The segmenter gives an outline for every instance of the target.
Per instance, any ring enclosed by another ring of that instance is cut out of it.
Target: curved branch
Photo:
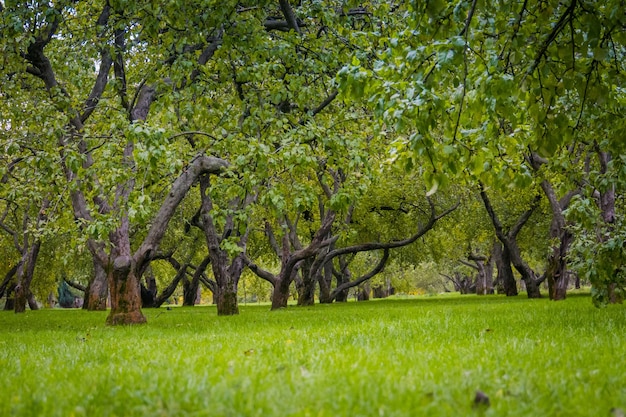
[[[381,249],[392,249],[406,246],[414,242],[434,227],[435,223],[440,219],[458,208],[459,202],[438,215],[437,216],[435,209],[434,204],[430,198],[428,199],[431,209],[431,214],[427,223],[419,228],[415,234],[405,239],[393,241],[385,243],[379,242],[372,242],[350,246],[333,250],[328,253],[325,258],[323,264],[341,255]]]
[[[300,34],[302,33],[297,21],[295,14],[288,0],[279,0],[281,10],[285,18],[291,29],[293,29],[296,33]]]
[[[165,233],[168,224],[173,216],[176,209],[191,187],[198,177],[203,174],[217,174],[223,171],[229,165],[226,161],[218,158],[201,155],[195,158],[186,169],[174,182],[167,196],[155,218],[146,237],[134,256],[138,271],[142,271],[148,263],[153,252],[157,250],[159,244]]]
[[[277,282],[277,277],[270,272],[261,268],[246,256],[243,257],[244,262],[249,269],[256,275],[260,278],[265,280],[275,286]]]
[[[368,273],[353,281],[341,284],[331,292],[330,299],[333,300],[337,297],[338,294],[347,289],[357,286],[366,281],[370,279],[379,273],[383,270],[389,257],[389,249],[384,249],[384,253],[383,256],[375,268]]]

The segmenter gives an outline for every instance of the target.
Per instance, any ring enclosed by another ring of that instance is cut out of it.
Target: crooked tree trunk
[[[195,306],[198,297],[199,284],[199,280],[190,279],[183,279],[183,306]]]
[[[228,280],[217,285],[214,295],[215,303],[217,307],[217,315],[222,316],[239,315],[237,295],[237,281],[229,278]]]
[[[498,238],[502,243],[509,256],[514,267],[520,273],[521,277],[525,284],[528,298],[541,298],[538,281],[534,272],[521,256],[521,251],[517,243],[517,236],[524,225],[538,206],[541,198],[540,196],[536,196],[528,210],[522,214],[515,224],[507,231],[505,231],[499,218],[496,213],[484,188],[481,182],[481,189],[480,194],[487,212],[491,220]]]
[[[15,285],[16,284],[12,283],[8,285],[6,292],[6,299],[4,309],[6,311],[11,311],[15,309]]]
[[[611,184],[605,189],[599,191],[600,195],[599,204],[601,211],[603,221],[607,230],[608,231],[612,231],[615,226],[616,215],[615,208],[615,186]],[[611,304],[623,303],[624,299],[623,290],[620,290],[615,282],[609,282],[607,285],[608,299]],[[601,172],[603,175],[607,175],[609,163],[612,161],[612,155],[608,152],[597,150],[600,164]],[[615,269],[614,273],[614,277],[618,275],[619,271]],[[601,237],[600,240],[605,240],[605,237]]]
[[[93,262],[94,268],[94,274],[86,289],[84,298],[83,309],[90,311],[103,311],[107,309],[108,291],[108,280],[106,271],[94,256]]]
[[[320,287],[319,296],[319,301],[321,304],[332,303],[331,290],[331,286],[333,274],[332,268],[333,270],[332,262],[326,262],[323,268],[323,275],[319,277],[319,289]]]
[[[316,281],[308,276],[308,278],[303,279],[303,283],[298,292],[298,299],[297,306],[313,306],[315,303],[315,285]]]
[[[552,219],[550,229],[550,237],[555,241],[548,259],[545,275],[548,284],[550,300],[565,300],[569,280],[566,257],[570,246],[573,240],[573,236],[566,228],[566,221],[563,212],[568,206],[573,196],[578,194],[579,190],[574,190],[567,193],[559,200],[553,186],[548,179],[543,179],[541,183],[541,187],[549,202],[552,213]],[[526,157],[535,171],[539,171],[544,164],[549,162],[534,152]]]

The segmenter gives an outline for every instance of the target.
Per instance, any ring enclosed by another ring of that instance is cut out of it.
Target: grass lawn
[[[203,307],[144,310],[149,324],[135,327],[105,327],[106,312],[54,310],[30,311],[22,315],[0,311],[0,416],[463,416],[616,416],[626,409],[626,306],[595,309],[588,296],[578,295],[561,302],[492,296],[434,297],[326,305],[269,312],[267,306],[241,306],[241,316],[217,317],[214,307]],[[472,407],[477,389],[489,396],[490,407]]]

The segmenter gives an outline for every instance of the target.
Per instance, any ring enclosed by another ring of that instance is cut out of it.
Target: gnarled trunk
[[[83,309],[90,311],[103,311],[107,309],[108,289],[107,275],[106,271],[94,256],[93,262],[94,266],[94,274],[87,287],[85,293]]]
[[[480,195],[494,227],[496,235],[503,245],[505,250],[510,257],[511,262],[515,268],[520,274],[526,288],[528,298],[541,298],[538,281],[534,272],[521,256],[521,251],[517,243],[517,236],[524,225],[530,218],[535,209],[537,208],[540,201],[540,196],[536,196],[528,210],[522,214],[515,224],[507,231],[504,230],[503,226],[498,217],[482,184],[481,185]]]
[[[109,325],[132,324],[141,324],[146,322],[146,318],[141,311],[141,290],[140,281],[134,269],[134,263],[131,257],[127,256],[118,256],[113,263],[108,268],[109,285],[111,289],[111,310],[105,322]]]
[[[183,306],[195,306],[198,296],[199,284],[199,280],[195,280],[183,279]]]
[[[332,303],[333,300],[331,296],[331,286],[333,273],[332,272],[333,266],[331,261],[325,264],[323,268],[323,275],[319,277],[319,289],[320,287],[319,296],[319,301],[321,304]]]
[[[239,315],[237,295],[237,282],[234,280],[230,280],[226,283],[218,284],[214,295],[214,299],[217,307],[217,315],[222,316]]]

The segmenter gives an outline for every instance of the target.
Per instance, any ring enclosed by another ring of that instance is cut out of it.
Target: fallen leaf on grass
[[[490,405],[490,400],[488,396],[483,392],[477,389],[473,403],[473,407],[475,408],[482,407],[489,407]]]

